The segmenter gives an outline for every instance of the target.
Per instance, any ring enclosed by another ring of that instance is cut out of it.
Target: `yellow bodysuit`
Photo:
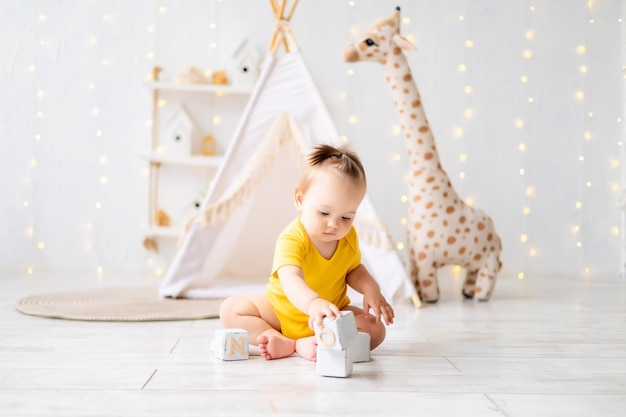
[[[292,339],[297,339],[313,335],[314,331],[308,325],[308,315],[302,312],[289,301],[284,292],[276,271],[282,266],[291,265],[300,267],[303,271],[305,282],[318,294],[323,298],[335,304],[340,309],[345,308],[350,302],[347,292],[346,275],[361,264],[361,256],[356,232],[353,226],[347,235],[339,241],[335,252],[330,260],[323,258],[309,238],[300,221],[300,217],[296,217],[283,231],[278,238],[276,244],[271,277],[266,289],[266,293],[280,321],[282,334]]]

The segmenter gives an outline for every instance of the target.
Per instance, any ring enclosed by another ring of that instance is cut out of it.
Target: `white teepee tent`
[[[160,296],[167,297],[216,298],[252,290],[261,291],[270,275],[275,240],[280,232],[297,214],[293,201],[293,192],[306,156],[317,143],[340,144],[336,130],[287,25],[295,4],[294,2],[287,18],[283,17],[284,3],[278,6],[271,0],[277,19],[277,26],[258,81],[232,139],[223,161],[197,215],[189,223],[178,250],[160,286]],[[413,296],[415,292],[402,261],[391,243],[388,231],[378,218],[367,195],[354,221],[359,235],[364,264],[380,284],[383,293],[387,299],[396,301]],[[287,53],[279,55],[276,50],[283,44]]]

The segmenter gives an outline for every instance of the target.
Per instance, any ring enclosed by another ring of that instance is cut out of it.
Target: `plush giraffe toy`
[[[412,280],[422,301],[437,302],[440,295],[436,269],[446,265],[459,265],[467,270],[462,292],[465,297],[486,301],[491,297],[501,265],[500,259],[501,243],[491,218],[481,210],[469,206],[458,196],[440,162],[433,134],[428,123],[419,93],[403,50],[415,50],[413,44],[399,34],[400,18],[400,8],[398,7],[391,17],[377,21],[360,40],[347,46],[343,53],[346,62],[367,61],[381,63],[401,122],[406,143],[410,167],[408,243],[410,249],[409,266]]]

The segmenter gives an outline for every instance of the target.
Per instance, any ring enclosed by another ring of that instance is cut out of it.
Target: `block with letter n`
[[[225,361],[242,360],[248,359],[249,355],[249,344],[248,333],[246,330],[235,328],[229,328],[227,329],[216,329],[213,344],[214,353],[217,358]]]

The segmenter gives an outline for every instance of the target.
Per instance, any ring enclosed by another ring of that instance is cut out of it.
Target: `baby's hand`
[[[382,317],[386,325],[392,324],[395,316],[395,313],[391,305],[389,305],[384,297],[380,293],[372,296],[364,295],[363,302],[363,309],[364,313],[369,313],[370,309],[372,310],[374,315],[376,318],[376,322],[380,322]]]
[[[313,329],[312,323],[316,323],[318,327],[322,327],[323,323],[323,318],[327,317],[331,319],[334,319],[341,316],[341,313],[338,307],[332,303],[322,298],[316,298],[312,301],[311,301],[308,307],[307,313],[310,317],[309,322],[309,326]]]

